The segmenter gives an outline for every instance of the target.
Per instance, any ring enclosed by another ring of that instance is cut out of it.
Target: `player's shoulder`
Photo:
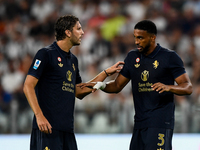
[[[138,49],[133,49],[129,51],[127,55],[129,56],[130,55],[131,56],[136,55],[140,54],[139,53]]]
[[[52,45],[49,45],[43,48],[43,50],[48,51],[46,52],[51,52],[56,51],[56,46],[55,48],[54,44],[50,44]]]
[[[168,48],[161,47],[160,51],[161,51],[163,55],[177,55],[176,51],[173,50]]]
[[[175,50],[170,49],[161,47],[160,52],[162,53],[159,53],[159,57],[162,57],[169,60],[171,62],[178,60],[181,60],[181,58]]]
[[[46,46],[39,49],[38,52],[43,53],[47,53],[55,50],[55,46],[54,48],[53,44]]]
[[[130,63],[134,61],[138,58],[140,58],[140,54],[138,50],[137,49],[134,49],[130,50],[127,54],[126,59],[125,57],[125,61]]]

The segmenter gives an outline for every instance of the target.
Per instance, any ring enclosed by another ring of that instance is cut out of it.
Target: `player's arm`
[[[190,95],[192,92],[192,85],[190,80],[187,74],[188,73],[185,73],[181,75],[175,79],[175,80],[177,84],[178,85],[166,85],[159,82],[154,84],[155,85],[152,85],[153,90],[158,91],[160,93],[165,92],[163,91],[170,92],[171,92],[177,95]]]
[[[38,103],[38,102],[35,92],[35,86],[37,85],[38,81],[38,79],[33,76],[29,75],[27,75],[24,85],[24,86],[23,90],[29,103],[29,104],[33,111],[36,117],[37,123],[40,131],[44,132],[45,133],[52,133],[51,126],[47,119],[45,118],[41,109]]]
[[[105,83],[106,82],[91,82],[82,84],[81,88],[89,87],[94,89],[91,91],[94,92],[99,89],[100,89],[105,92],[108,93],[119,93],[127,84],[127,83],[131,80],[127,78],[120,74],[119,73],[116,79]]]
[[[96,77],[86,83],[92,82],[103,81],[107,78],[105,77],[107,77],[114,74],[115,73],[119,73],[122,68],[122,66],[120,66],[124,64],[124,62],[120,61],[118,62],[112,66],[99,73]],[[84,84],[82,82],[81,84],[77,84],[76,87],[76,97],[80,99],[84,98],[86,95],[90,94],[93,90],[92,86],[91,88],[86,87],[84,88],[80,87]]]
[[[131,80],[127,78],[120,74],[119,74],[116,79],[111,81],[107,82],[105,88],[101,90],[107,93],[119,93],[127,84],[127,83]]]

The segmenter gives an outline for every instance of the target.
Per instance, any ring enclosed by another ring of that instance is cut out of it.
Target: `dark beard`
[[[79,43],[74,43],[73,46],[79,46],[81,44]]]
[[[150,46],[150,44],[149,44],[145,47],[144,47],[143,51],[140,52],[145,55],[145,53],[146,55],[149,50]]]
[[[77,46],[81,44],[80,43],[74,42],[73,43],[72,42],[73,46]]]

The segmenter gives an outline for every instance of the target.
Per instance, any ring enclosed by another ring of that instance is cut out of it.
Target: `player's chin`
[[[81,44],[81,42],[76,42],[78,43],[74,43],[74,46],[77,46]]]
[[[138,48],[138,50],[141,54],[143,51],[143,49],[142,48]]]
[[[79,44],[80,46],[81,42],[81,38],[78,42],[77,40],[77,44]]]

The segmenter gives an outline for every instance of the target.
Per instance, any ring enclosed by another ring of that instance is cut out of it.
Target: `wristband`
[[[109,76],[107,72],[106,71],[105,69],[104,71],[107,76]]]
[[[106,87],[106,83],[104,82],[98,82],[94,85],[93,89],[98,89],[96,90],[100,89],[102,90]]]

